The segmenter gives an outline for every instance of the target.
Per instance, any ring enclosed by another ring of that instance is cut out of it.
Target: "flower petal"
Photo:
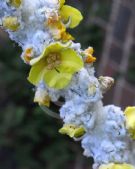
[[[73,7],[66,5],[65,5],[61,8],[60,13],[60,14],[62,18],[64,21],[68,21],[69,17],[71,20],[70,28],[73,28],[77,26],[83,18],[83,17],[80,11]]]
[[[125,111],[124,112],[124,113],[126,117],[126,126],[128,130],[128,131],[131,135],[132,138],[135,139],[135,107],[127,107]]]
[[[32,67],[29,74],[28,79],[28,81],[32,83],[34,85],[38,85],[41,80],[43,80],[43,78],[45,71],[45,62],[39,61],[41,62],[37,62],[39,63],[33,66]]]
[[[82,59],[78,56],[77,52],[76,52],[72,49],[68,49],[70,48],[66,49],[62,51],[61,52],[61,57],[62,63],[59,68],[60,72],[64,72],[73,74],[74,73],[78,71],[83,67],[83,63]]]
[[[64,5],[65,1],[66,0],[59,0],[60,6],[61,7]]]
[[[78,138],[84,135],[85,134],[85,130],[83,126],[78,126],[71,124],[65,124],[59,131],[59,133],[68,135],[69,137],[74,138],[72,137]]]
[[[44,80],[47,85],[52,88],[58,89],[62,89],[66,87],[69,83],[71,81],[72,75],[73,74],[65,73],[57,72],[54,68],[53,70],[49,70],[45,72],[44,76]]]
[[[42,80],[44,80],[46,84],[50,87],[58,89],[61,89],[67,86],[69,83],[72,77],[73,73],[77,72],[79,70],[83,67],[83,62],[82,60],[73,49],[68,48],[70,44],[70,43],[63,44],[58,42],[53,44],[52,44],[45,49],[40,57],[33,59],[33,62],[31,62],[32,66],[31,70],[30,71],[28,79],[32,84],[36,85]],[[60,53],[61,57],[61,65],[57,66],[51,70],[48,70],[47,67],[47,63],[45,59],[45,58],[49,53],[53,53],[51,52],[56,52]]]
[[[70,44],[70,43],[63,44],[59,42],[55,42],[57,43],[53,43],[44,49],[44,50],[40,56],[31,60],[30,63],[30,65],[34,65],[39,62],[42,58],[44,58],[50,53],[54,52],[58,52],[64,48],[68,47]]]

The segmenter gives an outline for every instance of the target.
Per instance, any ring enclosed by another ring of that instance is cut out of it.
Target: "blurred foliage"
[[[133,45],[133,46],[130,58],[129,64],[128,71],[126,75],[126,79],[132,84],[135,85],[135,45]]]
[[[79,143],[74,143],[72,140],[65,136],[58,135],[58,129],[62,126],[62,122],[59,120],[51,118],[42,111],[39,106],[33,103],[34,90],[31,85],[27,82],[26,78],[29,71],[29,66],[25,65],[20,58],[21,53],[21,49],[12,42],[5,38],[0,40],[0,76],[1,74],[0,82],[0,105],[1,109],[0,118],[0,169],[60,169],[58,168],[70,169],[77,168],[78,163],[83,163],[84,168],[90,168],[92,161],[82,156],[82,150]],[[78,0],[76,1],[72,0],[68,0],[72,5],[78,7],[82,12],[85,18],[83,22],[75,30],[71,30],[72,35],[73,34],[77,41],[81,42],[83,49],[90,45],[95,48],[95,54],[98,58],[99,62],[104,36],[104,30],[99,27],[98,25],[91,23],[91,18],[95,16],[97,17],[99,16],[107,22],[110,10],[111,1],[105,0],[102,1],[98,0]],[[134,74],[135,72],[129,74]]]
[[[111,1],[105,0],[99,1],[101,0],[83,0],[85,1],[77,0],[78,1],[68,0],[69,4],[75,6],[75,7],[78,6],[84,17],[84,19],[79,26],[75,29],[71,31],[73,35],[74,35],[77,42],[81,42],[81,44],[83,48],[87,48],[89,45],[93,47],[94,47],[95,50],[97,54],[97,58],[100,53],[101,53],[103,41],[104,39],[105,30],[103,29],[95,22],[92,20],[96,20],[96,18],[100,18],[102,20],[107,22],[109,18],[110,13]]]

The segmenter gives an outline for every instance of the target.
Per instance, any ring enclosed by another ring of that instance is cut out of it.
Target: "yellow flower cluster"
[[[64,42],[69,41],[67,40],[72,40],[74,39],[70,34],[66,32],[66,29],[67,27],[72,28],[76,27],[80,22],[83,18],[80,12],[76,9],[70,6],[66,5],[64,5],[65,1],[66,0],[59,0],[59,11],[58,13],[54,12],[51,12],[47,22],[47,26],[49,27],[50,31],[52,34],[54,38],[54,39],[63,41]]]
[[[63,45],[63,42],[66,42],[74,39],[70,34],[66,32],[66,27],[74,28],[75,27],[79,24],[83,17],[79,11],[71,6],[65,5],[65,0],[59,0],[59,12],[51,12],[48,19],[46,24],[51,32],[54,39],[62,42],[56,42],[46,47],[43,52],[39,57],[35,59],[29,60],[29,52],[30,50],[27,51],[25,56],[26,56],[27,61],[29,61],[32,66],[28,79],[32,84],[37,85],[38,85],[39,81],[43,80],[49,87],[57,89],[62,89],[66,87],[69,83],[71,79],[73,74],[78,71],[83,67],[83,62],[82,60],[74,50],[69,47],[69,43],[66,43],[66,45]]]
[[[32,56],[32,51],[33,50],[29,49],[25,52],[25,59],[27,63],[29,62],[32,67],[30,71],[28,79],[32,84],[37,85],[38,85],[40,81],[44,81],[49,87],[56,89],[62,89],[68,86],[68,85],[72,78],[73,74],[80,70],[83,66],[83,61],[80,57],[77,52],[70,48],[70,40],[71,40],[75,39],[68,33],[67,34],[66,28],[73,28],[77,26],[83,18],[80,12],[76,9],[70,6],[66,5],[65,4],[65,0],[59,0],[59,12],[54,11],[50,13],[47,21],[45,24],[49,29],[53,37],[56,42],[53,43],[46,47],[40,56],[36,58],[32,59],[31,54]],[[88,63],[92,63],[96,61],[96,57],[93,57],[93,52],[94,52],[93,48],[89,47],[89,48],[85,50],[82,54],[85,58],[85,62]]]
[[[80,54],[72,48],[71,47],[71,42],[74,38],[67,32],[67,28],[74,28],[82,21],[83,17],[80,11],[73,7],[65,5],[65,0],[59,0],[59,4],[58,11],[52,11],[49,13],[47,12],[48,19],[45,21],[45,25],[50,32],[53,38],[54,42],[44,48],[44,49],[40,56],[35,58],[35,55],[33,47],[26,48],[22,55],[23,58],[26,63],[31,65],[31,69],[29,74],[28,79],[32,84],[36,86],[42,81],[49,87],[59,90],[64,88],[68,86],[71,80],[73,75],[77,72],[84,66],[84,62],[90,64],[96,61],[96,59],[93,55],[94,50],[90,47]],[[2,23],[4,28],[14,32],[19,30],[21,26],[19,19],[15,16],[7,16],[3,18]],[[11,6],[15,8],[19,8],[22,4],[22,0],[8,0],[7,3]],[[37,102],[44,103],[46,99],[42,94],[34,96],[37,98],[33,101]],[[81,55],[84,56],[84,61],[81,57]],[[41,96],[41,99],[38,97]],[[47,100],[48,102],[48,97]]]

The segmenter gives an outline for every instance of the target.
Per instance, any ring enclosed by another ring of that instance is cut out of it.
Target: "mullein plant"
[[[113,78],[109,77],[104,77],[102,76],[98,78],[95,77],[95,71],[93,65],[96,59],[93,55],[94,51],[92,47],[82,50],[80,44],[74,42],[74,37],[66,31],[69,29],[73,29],[80,23],[83,18],[79,10],[65,4],[65,0],[0,0],[0,23],[2,28],[9,33],[10,38],[19,44],[23,51],[21,57],[26,64],[31,67],[28,77],[28,81],[35,86],[35,94],[34,101],[44,108],[49,107],[51,102],[57,102],[60,98],[64,98],[64,103],[60,109],[60,116],[63,121],[63,127],[58,131],[62,134],[65,134],[77,141],[81,141],[82,148],[84,149],[84,155],[88,157],[93,157],[94,161],[93,169],[135,169],[135,140],[135,107],[127,107],[124,112],[120,108],[113,105],[103,106],[102,99],[105,92],[110,89],[114,82]]]

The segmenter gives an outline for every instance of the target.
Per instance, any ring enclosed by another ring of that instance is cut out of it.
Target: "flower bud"
[[[22,55],[22,57],[26,63],[30,63],[30,61],[34,56],[34,49],[31,47],[27,48],[26,48]]]
[[[114,79],[110,77],[105,76],[107,77],[100,76],[99,79],[100,86],[102,91],[102,93],[106,93],[112,86],[114,83]]]
[[[127,107],[124,112],[124,113],[126,117],[126,126],[128,130],[128,131],[133,139],[135,139],[135,107]]]
[[[83,52],[86,57],[85,59],[85,63],[92,63],[96,61],[96,57],[93,56],[94,51],[93,47],[89,47]]]
[[[96,93],[96,88],[97,90],[96,84],[91,84],[88,89],[88,95],[91,96],[95,95]]]
[[[8,29],[12,31],[17,31],[19,29],[20,25],[19,21],[18,23],[18,18],[17,17],[7,16],[8,17],[4,17],[2,21],[3,27],[6,29]]]
[[[135,169],[135,167],[129,164],[124,163],[122,164],[117,164],[112,163],[108,164],[105,164],[100,166],[99,169]]]
[[[83,52],[87,55],[89,55],[89,54],[93,55],[94,51],[93,47],[89,47]]]
[[[16,8],[19,8],[22,2],[22,0],[8,0],[7,3],[12,6]]]
[[[85,134],[85,130],[83,126],[78,126],[71,124],[65,124],[59,131],[59,133],[68,135],[69,137],[74,138],[72,137],[78,138],[84,135]]]
[[[45,90],[41,88],[37,88],[34,99],[34,103],[35,102],[39,103],[39,105],[43,105],[47,107],[51,106],[50,105],[50,98],[46,90]]]

